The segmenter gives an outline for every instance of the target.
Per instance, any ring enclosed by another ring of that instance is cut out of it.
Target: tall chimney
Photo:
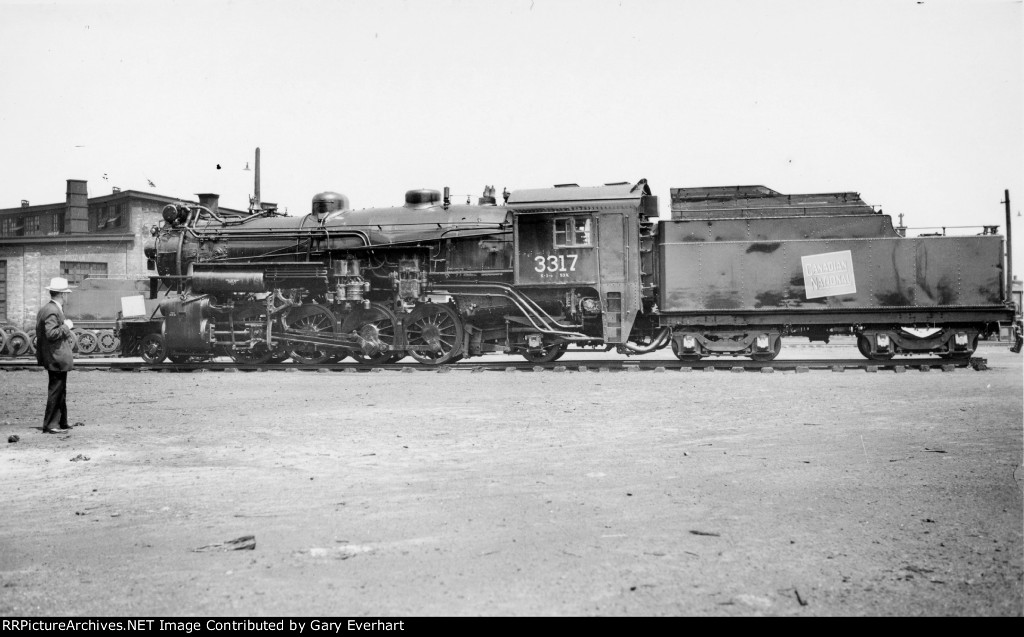
[[[88,203],[87,180],[67,179],[67,185],[65,215],[65,228],[68,233],[88,233]]]

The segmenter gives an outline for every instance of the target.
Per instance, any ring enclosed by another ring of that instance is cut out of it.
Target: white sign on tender
[[[805,293],[807,299],[850,294],[856,293],[856,285],[851,250],[805,256],[801,257],[801,262],[804,279]]]

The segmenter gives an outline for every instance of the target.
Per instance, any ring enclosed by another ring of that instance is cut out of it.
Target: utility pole
[[[257,212],[261,210],[262,206],[261,204],[260,181],[260,149],[258,146],[255,151],[255,173],[254,196],[255,199],[254,206]]]
[[[1006,222],[1006,239],[1007,275],[1006,273],[1007,280],[1006,284],[1007,298],[1012,297],[1012,283],[1013,279],[1012,268],[1012,248],[1011,225],[1011,219],[1012,221],[1009,190],[1007,188],[1004,192],[1004,199]]]

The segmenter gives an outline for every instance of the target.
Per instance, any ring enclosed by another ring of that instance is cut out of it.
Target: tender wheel
[[[977,350],[978,344],[978,338],[976,335],[972,341],[970,349],[966,351],[946,352],[938,355],[942,358],[953,360],[966,360],[971,358]]]
[[[554,362],[563,356],[569,344],[563,342],[549,345],[539,350],[526,350],[519,352],[527,361],[540,364]]]
[[[703,357],[701,353],[697,352],[680,352],[676,339],[671,339],[671,347],[674,355],[680,360],[690,362],[699,361]]]
[[[369,340],[375,339],[392,347],[396,341],[397,319],[393,313],[385,307],[374,304],[368,309],[358,309],[351,313],[343,322],[341,330],[345,335],[354,331]],[[386,364],[405,356],[389,349],[376,354],[368,355],[359,351],[348,352],[355,361],[370,364]],[[339,359],[344,358],[343,354]]]
[[[462,352],[464,332],[461,319],[453,309],[447,305],[425,304],[417,307],[410,315],[406,325],[406,332],[410,348],[419,348],[419,351],[410,351],[410,355],[421,364],[438,365],[454,361]]]
[[[881,353],[871,354],[871,343],[868,337],[863,335],[859,335],[857,341],[857,346],[861,355],[870,360],[877,360],[882,361],[892,359],[895,353],[892,351]]]
[[[81,354],[91,354],[97,351],[99,346],[99,341],[97,336],[94,332],[87,330],[78,331],[78,352]]]
[[[775,345],[770,351],[764,352],[755,352],[750,354],[750,359],[757,361],[770,361],[775,359],[779,354],[781,350],[781,338],[776,338]]]
[[[287,331],[303,333],[313,335],[326,335],[334,332],[335,318],[329,309],[320,305],[310,305],[293,312],[285,319]],[[289,354],[292,359],[301,364],[315,365],[323,363],[330,359],[335,353],[334,351],[314,344],[293,344]]]
[[[140,355],[145,362],[149,364],[158,364],[163,362],[167,355],[167,349],[165,339],[161,334],[151,333],[143,337],[140,346]]]

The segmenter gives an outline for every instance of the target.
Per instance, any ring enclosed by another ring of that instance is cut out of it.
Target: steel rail
[[[76,371],[175,372],[183,373],[206,372],[261,372],[265,371],[348,372],[396,371],[402,372],[491,371],[601,371],[620,372],[643,371],[670,371],[787,372],[828,371],[832,372],[859,371],[871,372],[890,371],[898,373],[914,370],[923,372],[936,370],[946,372],[969,368],[979,371],[988,369],[986,358],[974,357],[968,359],[912,358],[878,361],[862,359],[799,359],[770,361],[706,359],[696,361],[611,359],[580,361],[559,361],[542,364],[525,361],[487,361],[485,356],[479,359],[435,366],[416,363],[395,363],[376,365],[360,362],[347,362],[318,364],[209,362],[148,364],[137,359],[121,361],[104,361],[76,360]],[[28,360],[0,360],[0,371],[43,371]]]

